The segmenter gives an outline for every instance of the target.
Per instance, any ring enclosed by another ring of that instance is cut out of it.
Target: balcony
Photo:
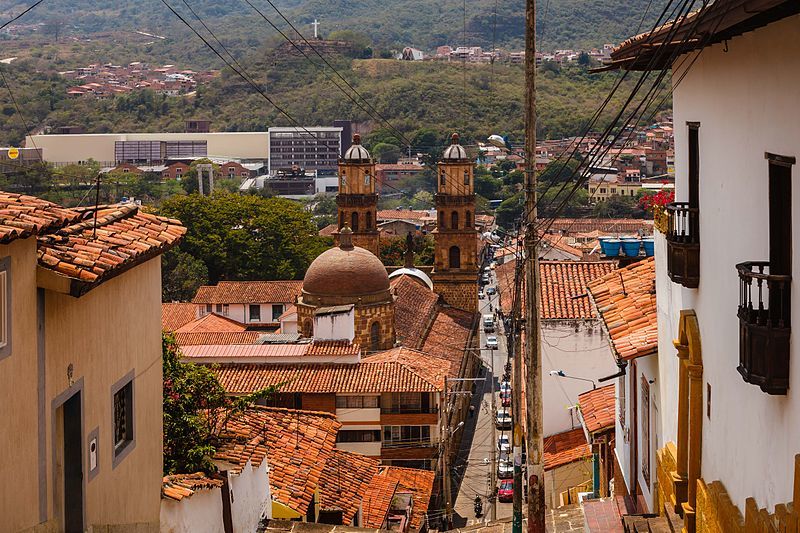
[[[668,225],[666,234],[668,271],[672,281],[688,288],[697,288],[699,284],[699,258],[700,252],[699,229],[699,209],[695,207],[689,207],[689,202],[675,202],[666,206],[667,218]]]
[[[769,262],[745,262],[737,265],[740,282],[738,314],[740,324],[739,359],[738,371],[746,382],[757,385],[766,393],[774,395],[786,395],[789,384],[789,377],[791,286],[791,276],[771,274]]]

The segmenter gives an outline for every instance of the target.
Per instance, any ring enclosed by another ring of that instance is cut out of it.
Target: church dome
[[[451,145],[444,151],[442,159],[445,161],[463,161],[468,159],[467,151],[459,143],[459,136],[457,133],[453,133],[451,139]]]
[[[360,302],[369,303],[390,299],[389,286],[389,278],[385,267],[377,257],[368,250],[352,245],[352,231],[346,227],[340,231],[340,246],[327,250],[316,258],[309,267],[304,278],[302,290],[304,300],[311,304],[320,305],[335,305]]]
[[[352,145],[345,153],[343,160],[349,163],[371,163],[371,157],[369,152],[361,144],[360,134],[354,134]]]

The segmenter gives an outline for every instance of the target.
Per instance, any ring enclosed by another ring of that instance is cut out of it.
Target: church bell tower
[[[338,209],[338,231],[335,235],[335,244],[339,245],[339,232],[347,225],[352,231],[352,245],[367,249],[375,255],[379,257],[379,233],[377,229],[377,201],[375,164],[369,153],[361,144],[360,135],[354,134],[352,145],[339,162],[338,168],[339,174],[339,191],[336,198]]]
[[[437,215],[437,227],[434,231],[435,241],[435,262],[432,274],[434,289],[449,305],[470,312],[478,312],[477,286],[478,276],[477,251],[478,233],[475,227],[474,161],[468,157],[466,151],[459,143],[459,136],[455,132],[452,136],[452,143],[444,152],[442,159],[438,164],[437,189],[435,200]]]

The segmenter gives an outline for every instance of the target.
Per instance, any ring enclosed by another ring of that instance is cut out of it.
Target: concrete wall
[[[115,157],[114,149],[116,141],[207,141],[207,154],[211,156],[228,157],[240,159],[268,159],[268,132],[219,132],[217,133],[140,133],[94,134],[36,135],[26,137],[26,147],[34,144],[43,151],[44,160],[48,162],[61,163],[84,161],[91,159],[102,162],[114,161]]]
[[[591,482],[593,475],[593,463],[591,459],[583,461],[578,461],[550,470],[545,473],[545,506],[550,509],[562,506],[562,502],[560,497],[561,493],[566,491],[571,488]],[[568,504],[564,500],[563,505]]]
[[[656,507],[654,497],[654,489],[657,481],[656,464],[656,451],[663,443],[660,436],[660,425],[657,421],[661,411],[659,403],[657,384],[658,372],[658,358],[654,355],[636,359],[636,375],[637,429],[638,463],[636,467],[636,474],[642,495],[647,505],[647,509],[651,511]],[[654,383],[649,383],[649,414],[645,417],[642,384],[643,378]],[[644,472],[644,464],[648,463],[649,479],[645,479]],[[647,436],[650,442],[644,441]]]
[[[221,488],[196,491],[192,496],[179,501],[164,498],[161,502],[160,517],[160,532],[165,533],[217,533],[222,530],[222,493]]]
[[[590,382],[549,375],[551,370],[563,370],[566,375],[596,380],[602,377],[615,374],[618,370],[606,336],[596,321],[578,321],[579,332],[575,332],[575,323],[564,321],[543,321],[543,337],[542,341],[543,361],[543,412],[544,436],[548,436],[581,426],[575,409],[579,394],[591,390],[592,386]]]
[[[687,121],[699,121],[700,173],[700,287],[695,291],[680,288],[672,314],[677,315],[679,306],[696,309],[703,346],[703,401],[705,405],[707,386],[712,390],[711,416],[703,419],[702,477],[708,482],[721,479],[734,503],[743,511],[746,497],[754,497],[759,507],[769,508],[792,499],[792,466],[794,454],[800,453],[800,403],[795,392],[800,388],[800,346],[794,341],[791,346],[790,388],[787,396],[768,396],[756,386],[744,382],[735,369],[738,363],[738,282],[735,263],[768,258],[768,167],[764,152],[800,157],[800,31],[800,16],[796,15],[727,41],[727,54],[722,43],[706,49],[674,92],[677,200],[687,199]],[[800,166],[793,166],[793,223],[796,242],[800,224]],[[794,280],[800,279],[800,246],[793,249]],[[800,283],[792,283],[792,302],[800,302]],[[800,312],[792,315],[792,331],[800,332]]]
[[[249,461],[238,476],[229,476],[232,518],[235,533],[251,533],[255,531],[261,518],[271,518],[271,501],[268,470],[268,461],[264,460],[258,468],[254,468]]]
[[[318,340],[345,340],[352,341],[355,336],[355,312],[353,308],[346,312],[327,314],[314,316],[314,338]],[[362,348],[368,349],[368,345]]]

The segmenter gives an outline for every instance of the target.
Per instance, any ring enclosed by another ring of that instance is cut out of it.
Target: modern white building
[[[641,471],[645,460],[650,461],[650,484],[640,486],[649,510],[683,522],[687,531],[754,531],[783,530],[798,520],[800,465],[800,349],[791,332],[800,326],[800,306],[795,271],[800,275],[800,260],[792,228],[800,214],[799,188],[793,185],[800,140],[800,5],[797,1],[759,0],[746,3],[736,0],[718,0],[693,15],[650,36],[631,39],[611,54],[616,64],[632,70],[669,66],[652,52],[663,45],[678,58],[672,63],[674,86],[676,201],[657,217],[656,248],[656,280],[658,335],[657,362],[639,367],[650,388],[649,434],[642,435],[641,404],[627,396],[639,412],[640,423],[631,440],[649,448],[650,455],[630,455],[639,462],[630,469]]]

